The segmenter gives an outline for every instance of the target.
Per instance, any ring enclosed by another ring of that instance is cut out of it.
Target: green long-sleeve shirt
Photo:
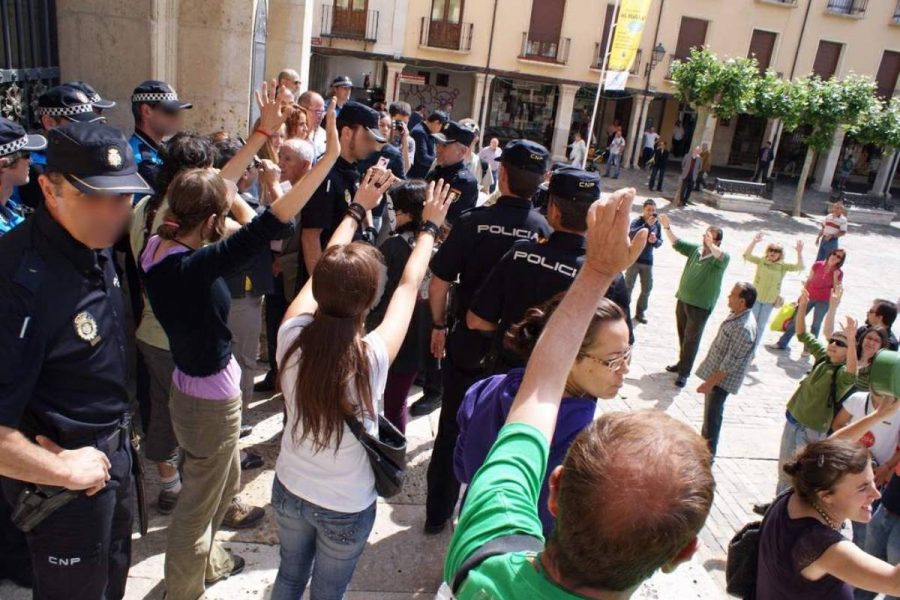
[[[816,363],[800,383],[786,407],[788,412],[803,426],[824,434],[830,429],[834,415],[834,404],[829,404],[829,397],[833,377],[836,378],[834,402],[842,398],[856,382],[856,375],[848,371],[845,364],[835,365],[828,360],[825,346],[808,332],[797,337],[815,358]]]
[[[702,246],[679,240],[672,246],[676,251],[688,258],[686,265],[683,271],[676,297],[683,303],[710,311],[715,307],[719,296],[724,273],[729,263],[730,257],[724,251],[719,259],[715,258],[712,254],[702,255]]]

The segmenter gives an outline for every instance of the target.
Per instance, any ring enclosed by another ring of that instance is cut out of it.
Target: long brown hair
[[[163,221],[157,232],[163,239],[172,240],[179,234],[188,232],[207,220],[212,215],[217,215],[216,222],[211,242],[224,237],[226,215],[229,211],[228,192],[225,182],[217,172],[204,168],[193,168],[180,171],[172,180],[167,191],[168,208]]]
[[[344,418],[364,414],[374,417],[374,405],[370,383],[369,359],[363,339],[365,315],[377,301],[385,270],[382,256],[378,250],[367,244],[357,242],[327,249],[314,268],[312,279],[312,292],[319,306],[312,320],[289,347],[282,362],[286,365],[293,355],[298,366],[296,380],[284,381],[285,368],[280,369],[280,387],[293,387],[296,416],[291,427],[292,440],[296,443],[304,439],[310,440],[316,452],[327,448],[335,440],[335,452],[340,445],[344,430]],[[302,425],[302,436],[297,434]]]

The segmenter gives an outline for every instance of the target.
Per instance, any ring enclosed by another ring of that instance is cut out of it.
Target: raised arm
[[[868,431],[880,421],[888,418],[900,407],[900,403],[896,398],[890,397],[884,397],[881,403],[877,409],[864,417],[850,424],[837,429],[830,437],[835,438],[844,438],[852,440],[858,440],[864,436]],[[835,427],[837,428],[837,419],[846,412],[843,408],[835,419]]]
[[[795,317],[795,333],[798,338],[806,332],[806,325],[805,320],[809,299],[809,293],[805,287],[801,290]]]
[[[753,252],[757,244],[763,239],[764,235],[762,232],[757,232],[751,240],[749,244],[746,248],[743,255],[746,260],[750,260],[757,257],[753,257]]]
[[[797,255],[797,262],[795,266],[797,271],[802,271],[804,268],[804,263],[802,254],[804,245],[802,240],[798,239],[795,246]]]
[[[665,235],[669,241],[673,246],[679,241],[679,238],[673,233],[670,225],[670,221],[668,215],[663,213],[659,217]]]
[[[526,423],[541,431],[548,441],[552,438],[567,377],[596,308],[598,302],[605,294],[614,277],[633,263],[643,250],[647,240],[647,230],[639,232],[631,241],[628,236],[629,211],[635,191],[632,187],[615,192],[592,205],[588,218],[587,250],[586,261],[566,295],[549,321],[536,345],[521,385],[508,415],[506,423]]]
[[[450,207],[450,185],[439,180],[436,187],[434,181],[429,184],[426,201],[423,212],[423,221],[426,225],[417,235],[415,247],[407,262],[400,281],[388,305],[383,321],[375,330],[387,346],[389,357],[392,362],[400,349],[410,325],[410,321],[417,299],[419,289],[428,267],[436,237]]]
[[[867,553],[856,546],[852,541],[842,541],[831,546],[802,573],[810,577],[815,577],[821,573],[826,573],[849,584],[853,587],[878,593],[884,593],[891,596],[900,595],[900,566],[894,566]],[[816,573],[807,572],[814,569]]]
[[[858,325],[856,320],[851,317],[847,316],[844,323],[843,331],[847,341],[847,348],[846,371],[854,375],[858,375],[858,362],[856,334]]]
[[[826,339],[829,339],[834,331],[834,327],[836,312],[842,297],[843,290],[840,286],[836,288],[832,288],[828,310],[824,319],[822,328],[823,334]]]

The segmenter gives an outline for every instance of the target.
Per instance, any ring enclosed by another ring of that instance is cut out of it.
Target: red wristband
[[[268,132],[261,127],[257,127],[254,131],[254,133],[259,133],[263,135],[268,139],[272,138],[273,134]]]

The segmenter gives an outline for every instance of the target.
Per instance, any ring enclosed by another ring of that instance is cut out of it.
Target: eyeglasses
[[[833,344],[839,347],[843,348],[847,348],[848,346],[847,342],[841,339],[836,338],[832,338],[830,339],[829,340],[829,344]]]
[[[768,254],[774,254],[779,255],[783,252],[780,250],[774,249],[770,249],[766,252],[768,252]]]
[[[612,359],[602,359],[586,353],[583,357],[604,366],[614,373],[622,370],[627,367],[630,363],[632,355],[632,347],[629,345],[622,355]]]

